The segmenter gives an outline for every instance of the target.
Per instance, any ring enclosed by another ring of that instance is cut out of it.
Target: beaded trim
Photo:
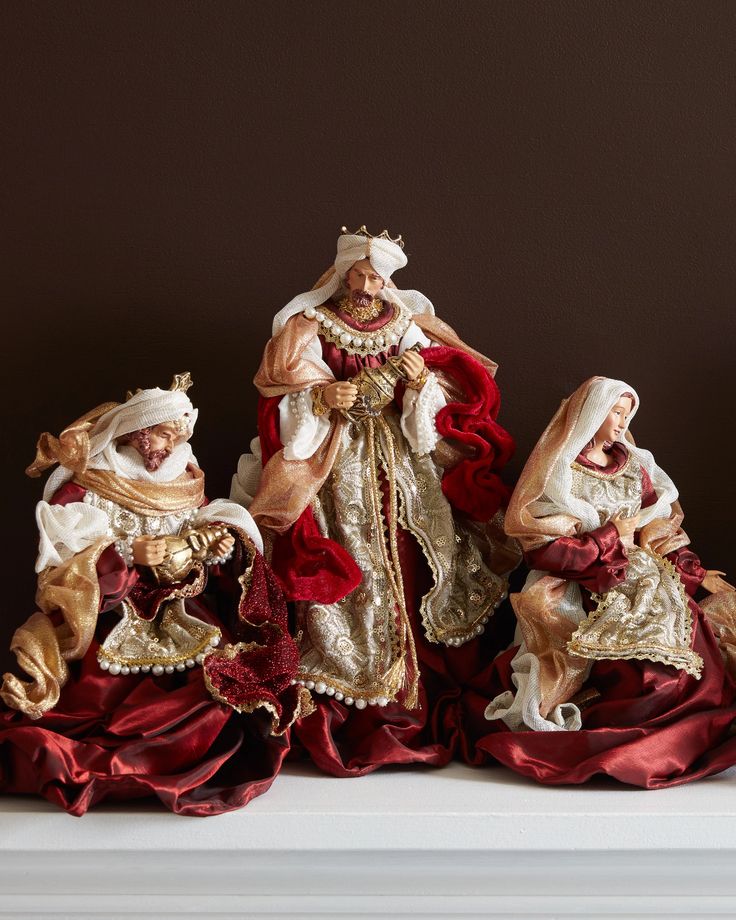
[[[326,306],[316,309],[308,306],[304,311],[304,316],[308,319],[316,319],[319,324],[321,336],[349,354],[362,356],[375,355],[385,352],[387,348],[397,344],[406,332],[412,320],[410,312],[402,305],[394,305],[395,313],[391,320],[378,330],[361,334],[360,331],[348,325]]]

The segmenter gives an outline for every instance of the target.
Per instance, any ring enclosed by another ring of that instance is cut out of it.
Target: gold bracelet
[[[328,406],[324,403],[323,397],[324,387],[316,387],[311,390],[312,400],[312,410],[314,415],[319,417],[327,414],[330,410]]]
[[[419,377],[414,380],[407,380],[405,386],[416,391],[421,390],[426,383],[429,377],[429,372],[425,367]]]

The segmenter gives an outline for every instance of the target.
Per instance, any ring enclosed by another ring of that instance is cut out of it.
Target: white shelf
[[[578,788],[544,788],[501,769],[476,769],[454,765],[440,770],[389,770],[359,779],[333,779],[306,767],[288,766],[267,793],[239,812],[203,819],[178,817],[151,803],[104,806],[77,820],[38,799],[0,799],[0,917],[174,917],[260,918],[375,917],[590,917],[605,916],[736,917],[736,769],[684,787],[646,792],[603,782]]]

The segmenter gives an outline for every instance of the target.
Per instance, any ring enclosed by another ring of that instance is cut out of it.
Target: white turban
[[[140,391],[127,401],[111,409],[99,418],[90,435],[90,446],[87,468],[111,471],[122,477],[153,482],[169,482],[181,475],[189,463],[196,463],[191,447],[186,441],[178,445],[155,472],[148,471],[138,451],[132,445],[117,445],[117,439],[138,430],[185,418],[187,425],[187,439],[191,436],[198,413],[185,393],[180,390],[171,391],[154,388]],[[60,465],[49,478],[44,489],[44,500],[48,501],[61,486],[72,478],[74,472]]]
[[[334,267],[341,280],[345,278],[346,274],[355,263],[364,259],[369,259],[373,268],[385,281],[389,280],[394,271],[406,266],[408,260],[402,248],[397,244],[384,238],[368,238],[361,235],[343,234],[338,238],[337,251]]]
[[[357,262],[367,258],[376,272],[387,282],[395,271],[405,266],[408,261],[403,249],[397,244],[385,238],[369,237],[359,234],[342,234],[338,239],[336,257],[330,274],[322,285],[295,297],[274,317],[273,334],[277,334],[291,317],[310,307],[316,308],[323,304],[338,291],[348,271]],[[433,304],[420,292],[411,290],[402,291],[386,284],[379,294],[381,298],[398,305],[403,305],[412,313],[425,313],[434,314]]]

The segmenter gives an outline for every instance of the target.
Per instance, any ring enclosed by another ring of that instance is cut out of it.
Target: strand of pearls
[[[360,698],[356,699],[350,696],[346,696],[340,691],[322,681],[302,680],[291,680],[292,685],[299,685],[318,694],[323,694],[331,697],[347,706],[354,706],[358,709],[364,709],[368,706],[374,706],[385,707],[390,702],[388,698],[384,697],[379,697],[366,699]]]
[[[223,564],[227,562],[233,557],[235,548],[234,546],[223,555],[218,555],[210,554],[205,560],[205,564],[209,566]]]
[[[207,648],[193,657],[176,661],[169,664],[139,664],[125,664],[107,659],[103,650],[98,651],[98,662],[100,669],[114,676],[122,676],[152,673],[155,677],[165,674],[171,674],[176,671],[181,672],[202,664],[208,652],[219,644],[221,637],[219,633],[209,638]]]
[[[358,354],[362,355],[377,354],[398,343],[405,333],[411,321],[409,314],[400,307],[396,317],[379,330],[368,335],[361,335],[338,319],[333,315],[312,307],[307,307],[304,311],[304,316],[309,319],[316,319],[320,325],[321,332],[327,340],[332,342],[350,354]]]

